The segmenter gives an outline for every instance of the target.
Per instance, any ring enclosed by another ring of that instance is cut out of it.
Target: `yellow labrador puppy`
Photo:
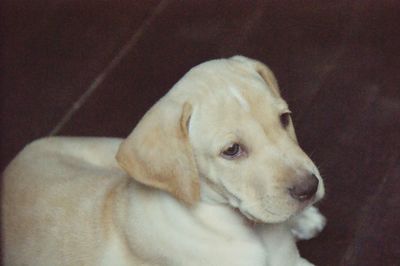
[[[280,96],[277,83],[271,71],[258,61],[237,56],[233,58],[209,61],[192,69],[160,100],[148,111],[126,140],[111,138],[75,138],[61,137],[40,139],[27,146],[9,165],[3,175],[2,226],[3,262],[8,265],[127,265],[219,266],[312,265],[299,256],[295,242],[297,238],[308,239],[323,229],[325,219],[312,204],[324,196],[324,186],[317,168],[298,145],[287,104]]]

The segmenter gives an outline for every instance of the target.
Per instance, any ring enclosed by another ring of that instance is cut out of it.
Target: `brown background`
[[[170,88],[190,67],[209,59],[241,54],[258,59],[268,64],[277,75],[284,95],[291,106],[300,142],[304,148],[318,164],[326,181],[327,198],[319,205],[330,221],[323,234],[317,238],[300,244],[303,256],[320,265],[400,265],[400,88],[400,2],[384,0],[344,1],[179,1],[167,0],[73,1],[62,0],[12,1],[2,2],[1,95],[1,169],[26,144],[36,138],[48,135],[126,136],[148,108]]]

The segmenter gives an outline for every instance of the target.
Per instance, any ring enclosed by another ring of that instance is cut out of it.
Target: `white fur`
[[[278,119],[284,105],[272,76],[263,81],[257,73],[269,70],[259,62],[242,57],[232,59],[211,61],[193,69],[161,100],[145,116],[126,140],[111,138],[76,138],[58,137],[41,139],[30,144],[12,161],[3,174],[2,228],[4,265],[107,265],[126,266],[130,265],[215,266],[287,266],[312,265],[299,255],[295,238],[307,239],[316,235],[325,226],[325,219],[312,204],[324,195],[323,183],[316,167],[298,146],[292,125],[286,129],[281,127]],[[304,173],[314,173],[320,181],[315,199],[300,203],[289,195],[288,189]],[[247,148],[242,158],[229,160],[221,156],[222,149],[233,142],[239,142]]]
[[[293,219],[291,221],[291,230],[294,235],[299,239],[303,240],[307,240],[315,237],[318,233],[322,231],[326,224],[326,218],[320,213],[316,207],[312,206],[302,212]]]

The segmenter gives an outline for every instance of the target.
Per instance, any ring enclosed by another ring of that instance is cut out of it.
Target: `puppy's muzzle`
[[[301,202],[303,202],[312,199],[315,195],[318,189],[319,180],[318,179],[314,174],[311,174],[304,177],[290,188],[288,188],[289,193],[291,197]]]

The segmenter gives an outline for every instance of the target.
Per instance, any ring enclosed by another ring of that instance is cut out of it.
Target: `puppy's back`
[[[10,164],[3,174],[2,223],[3,251],[5,265],[87,265],[87,261],[95,262],[95,258],[91,258],[92,254],[99,252],[107,238],[108,215],[107,210],[108,200],[118,186],[125,183],[127,179],[123,171],[119,169],[114,157],[121,140],[105,138],[46,138],[34,142],[25,147]],[[81,258],[75,254],[84,254]]]

